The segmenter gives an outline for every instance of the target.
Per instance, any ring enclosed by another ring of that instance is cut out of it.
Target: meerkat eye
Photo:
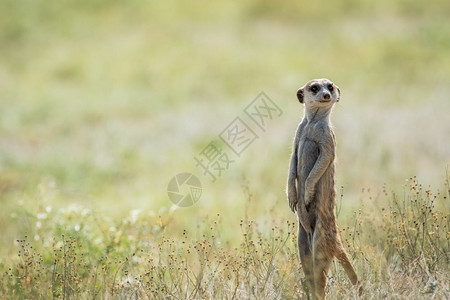
[[[318,86],[317,85],[313,85],[310,89],[313,93],[316,93],[318,90]]]
[[[333,90],[333,84],[329,84],[328,87],[328,89],[331,93]]]

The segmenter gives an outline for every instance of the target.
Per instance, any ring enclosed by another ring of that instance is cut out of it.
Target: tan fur
[[[287,187],[287,193],[290,207],[293,212],[297,212],[299,222],[298,243],[300,258],[310,291],[315,299],[324,299],[328,270],[335,256],[342,265],[353,284],[358,284],[358,279],[341,241],[337,225],[335,211],[335,189],[334,185],[336,141],[330,121],[331,111],[334,105],[340,98],[340,89],[328,79],[316,79],[310,81],[297,91],[297,96],[300,102],[305,105],[305,116],[299,125],[294,139],[293,152],[291,157]]]

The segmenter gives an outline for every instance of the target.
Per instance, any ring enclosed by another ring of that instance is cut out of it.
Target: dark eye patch
[[[329,91],[332,92],[333,90],[333,84],[328,84],[328,86],[327,86]]]
[[[310,88],[310,91],[314,93],[317,93],[319,89],[320,88],[316,85],[312,85]]]

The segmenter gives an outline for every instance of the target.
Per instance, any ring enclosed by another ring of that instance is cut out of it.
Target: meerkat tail
[[[341,248],[336,256],[336,257],[344,269],[346,273],[353,285],[359,284],[358,283],[358,278],[356,273],[348,257],[347,252],[343,248],[341,245]]]

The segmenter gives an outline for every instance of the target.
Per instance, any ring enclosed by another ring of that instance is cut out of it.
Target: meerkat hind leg
[[[314,233],[313,244],[313,260],[314,276],[314,280],[315,294],[314,292],[315,299],[325,299],[325,291],[327,280],[327,274],[334,257],[330,252],[330,245],[328,245],[326,240],[323,236],[322,237],[318,227]]]
[[[306,279],[307,283],[307,288],[309,289],[309,293],[314,294],[314,281],[313,262],[313,258],[311,248],[311,238],[309,234],[305,230],[299,222],[298,241],[298,246],[301,263]]]

